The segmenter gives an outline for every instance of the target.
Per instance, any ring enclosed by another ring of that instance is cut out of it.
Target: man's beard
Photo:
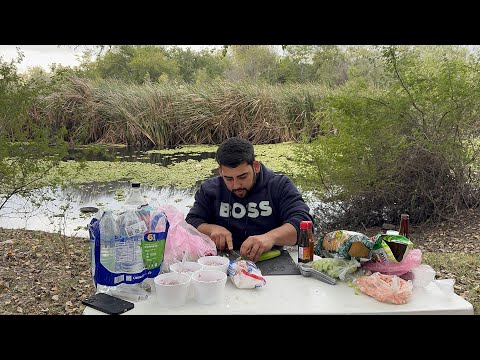
[[[253,188],[255,186],[257,177],[257,174],[254,170],[254,177],[252,185],[249,190],[246,188],[236,189],[231,191],[238,197],[241,198],[247,197]]]

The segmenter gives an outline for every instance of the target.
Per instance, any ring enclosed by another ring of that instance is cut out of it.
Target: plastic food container
[[[217,256],[208,256],[200,257],[197,261],[198,263],[202,265],[202,269],[205,270],[216,270],[224,272],[226,275],[228,272],[228,267],[230,262],[229,258],[216,255]]]
[[[162,307],[178,307],[185,304],[191,280],[191,276],[185,273],[177,273],[172,272],[161,274],[155,277],[154,280],[156,292],[157,303]]]
[[[182,263],[180,262],[175,263],[170,265],[169,267],[171,272],[175,272],[176,273],[180,272],[185,273],[191,276],[194,272],[202,269],[202,265],[197,262],[189,261],[185,261],[182,269]],[[189,299],[194,297],[194,289],[192,285],[190,285],[188,290],[187,297]]]
[[[198,303],[203,304],[212,304],[220,302],[223,300],[227,276],[225,272],[216,270],[200,270],[193,273],[191,279],[192,284],[194,288],[195,295],[195,299]]]

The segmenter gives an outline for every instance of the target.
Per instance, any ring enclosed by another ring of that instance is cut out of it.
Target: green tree
[[[277,64],[279,60],[279,55],[276,54],[272,46],[260,45],[232,45],[227,49],[231,60],[231,66],[226,72],[226,78],[235,81],[245,80],[258,81],[263,80],[271,83],[275,81]]]
[[[362,81],[371,85],[371,86],[383,88],[387,87],[392,79],[386,71],[384,58],[376,46],[347,46],[345,55],[348,65],[347,77],[351,79],[355,78],[357,82]]]
[[[19,50],[17,58],[7,62],[0,56],[0,209],[2,209],[14,195],[29,196],[33,190],[46,185],[43,181],[47,172],[57,165],[62,156],[66,153],[66,147],[62,139],[62,129],[56,135],[49,132],[47,127],[33,120],[32,112],[38,111],[35,106],[38,98],[49,91],[48,85],[44,75],[34,69],[31,77],[18,75],[17,66],[23,59],[23,54]]]
[[[398,223],[400,213],[408,210],[412,223],[443,219],[459,209],[478,205],[478,176],[475,172],[478,167],[478,114],[480,110],[478,58],[464,48],[456,46],[387,46],[376,49],[383,60],[386,80],[383,89],[358,78],[352,79],[322,100],[322,111],[318,114],[324,135],[301,149],[301,158],[307,168],[306,181],[313,185],[326,202],[335,202],[342,210],[333,219],[337,226],[378,226],[384,221]]]
[[[312,60],[313,76],[314,80],[331,87],[335,87],[344,84],[347,79],[348,64],[345,57],[345,52],[340,46],[334,45],[324,45],[322,46],[317,46],[313,55]]]
[[[135,53],[135,47],[128,45],[121,45],[119,46],[115,46],[97,59],[96,66],[96,71],[100,78],[114,78],[126,81],[133,81],[133,74],[132,69],[128,66],[134,57]]]
[[[150,46],[141,46],[135,47],[134,55],[129,62],[128,65],[131,70],[133,80],[137,83],[143,83],[145,78],[148,78],[155,82],[163,74],[167,75],[170,80],[180,80],[178,64],[170,59],[166,50],[156,46],[148,45]]]
[[[194,51],[189,48],[185,49],[175,46],[168,50],[168,57],[177,64],[179,71],[179,75],[182,80],[187,83],[193,83],[198,82],[203,83],[223,78],[223,75],[226,67],[227,61],[221,54],[221,51],[217,50],[211,51],[208,50]]]
[[[312,45],[289,45],[284,47],[284,54],[286,55],[281,58],[278,68],[278,73],[277,77],[280,82],[300,82],[302,83],[314,80],[313,75],[314,71],[313,64],[313,56],[318,46]]]
[[[168,50],[163,47],[151,45],[116,45],[110,47],[104,52],[100,51],[96,53],[96,60],[92,63],[91,59],[93,55],[92,50],[87,50],[84,54],[84,58],[77,72],[79,76],[83,74],[94,79],[98,78],[105,79],[112,78],[128,82],[132,82],[140,85],[146,81],[156,82],[167,77],[170,81],[181,80],[179,67],[176,61],[170,58]]]

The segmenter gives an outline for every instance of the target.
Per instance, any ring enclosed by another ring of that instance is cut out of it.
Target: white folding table
[[[227,278],[223,301],[217,304],[203,305],[196,303],[194,299],[188,299],[185,305],[177,308],[165,308],[159,307],[153,294],[146,300],[135,302],[135,307],[123,315],[173,315],[246,314],[316,314],[335,315],[370,314],[439,314],[474,315],[473,306],[467,301],[453,292],[444,292],[434,281],[424,288],[414,287],[411,299],[408,303],[400,305],[383,303],[350,287],[344,281],[337,281],[337,285],[329,285],[314,278],[297,275],[277,275],[273,276],[265,276],[266,285],[256,289],[239,289]],[[86,306],[84,315],[105,314]],[[290,254],[296,262],[298,253],[291,250]]]

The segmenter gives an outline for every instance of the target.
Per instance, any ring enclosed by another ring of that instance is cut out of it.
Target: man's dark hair
[[[227,139],[221,144],[217,150],[215,158],[219,165],[234,168],[241,164],[241,163],[245,162],[249,165],[253,165],[253,162],[255,158],[254,153],[254,148],[251,142],[247,140],[240,138],[236,137],[232,137]]]

